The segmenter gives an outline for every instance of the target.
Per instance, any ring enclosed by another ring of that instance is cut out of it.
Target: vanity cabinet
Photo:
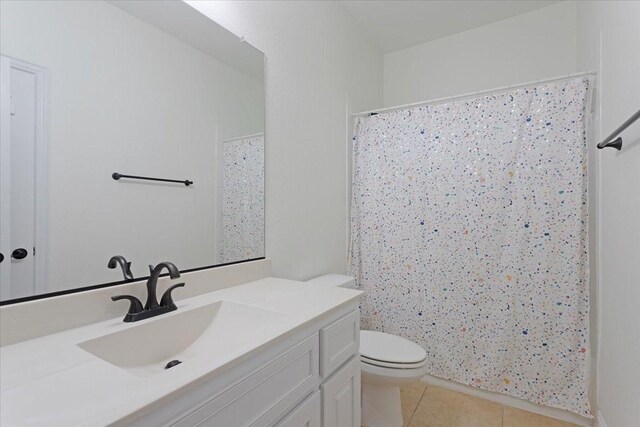
[[[296,332],[272,347],[263,350],[228,370],[212,378],[204,379],[198,384],[175,396],[169,396],[138,415],[130,424],[142,426],[169,425],[179,427],[209,426],[214,427],[268,426],[289,427],[360,427],[360,371],[358,350],[359,346],[359,311],[354,303]]]

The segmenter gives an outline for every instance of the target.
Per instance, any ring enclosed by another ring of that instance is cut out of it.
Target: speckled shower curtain
[[[260,134],[224,142],[222,153],[223,158],[222,183],[222,232],[220,248],[220,263],[257,258],[264,256],[264,136]]]
[[[359,288],[366,292],[361,305],[363,329],[378,330],[400,335],[421,344],[427,351],[429,373],[448,380],[506,394],[591,417],[587,394],[589,375],[586,116],[589,82],[585,77],[493,94],[472,99],[389,112],[357,120],[354,141],[350,268]]]

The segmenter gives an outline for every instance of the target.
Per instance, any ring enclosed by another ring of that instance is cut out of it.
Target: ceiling
[[[355,20],[361,29],[379,48],[383,54],[406,48],[499,21],[511,17],[532,11],[559,2],[553,1],[504,0],[491,1],[479,0],[419,1],[389,0],[369,1],[342,1],[338,2]]]

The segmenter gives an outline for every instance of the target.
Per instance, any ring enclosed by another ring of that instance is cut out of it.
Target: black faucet
[[[177,309],[177,305],[173,302],[171,294],[173,290],[179,287],[182,287],[186,284],[182,283],[173,285],[167,289],[158,304],[156,293],[157,282],[163,269],[168,269],[170,278],[175,279],[180,277],[180,272],[174,264],[169,262],[163,262],[154,267],[150,265],[150,276],[146,284],[147,290],[147,300],[144,306],[138,298],[128,295],[121,295],[110,297],[114,301],[125,299],[130,301],[130,305],[129,310],[123,320],[125,322],[134,322],[173,311]]]

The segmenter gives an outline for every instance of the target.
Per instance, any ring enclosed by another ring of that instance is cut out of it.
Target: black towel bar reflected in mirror
[[[189,180],[178,180],[147,177],[130,175],[126,175],[115,172],[111,175],[114,180],[119,180],[122,178],[145,180],[153,181],[168,182],[181,183],[185,185],[185,186],[189,186],[193,184],[193,181]]]

